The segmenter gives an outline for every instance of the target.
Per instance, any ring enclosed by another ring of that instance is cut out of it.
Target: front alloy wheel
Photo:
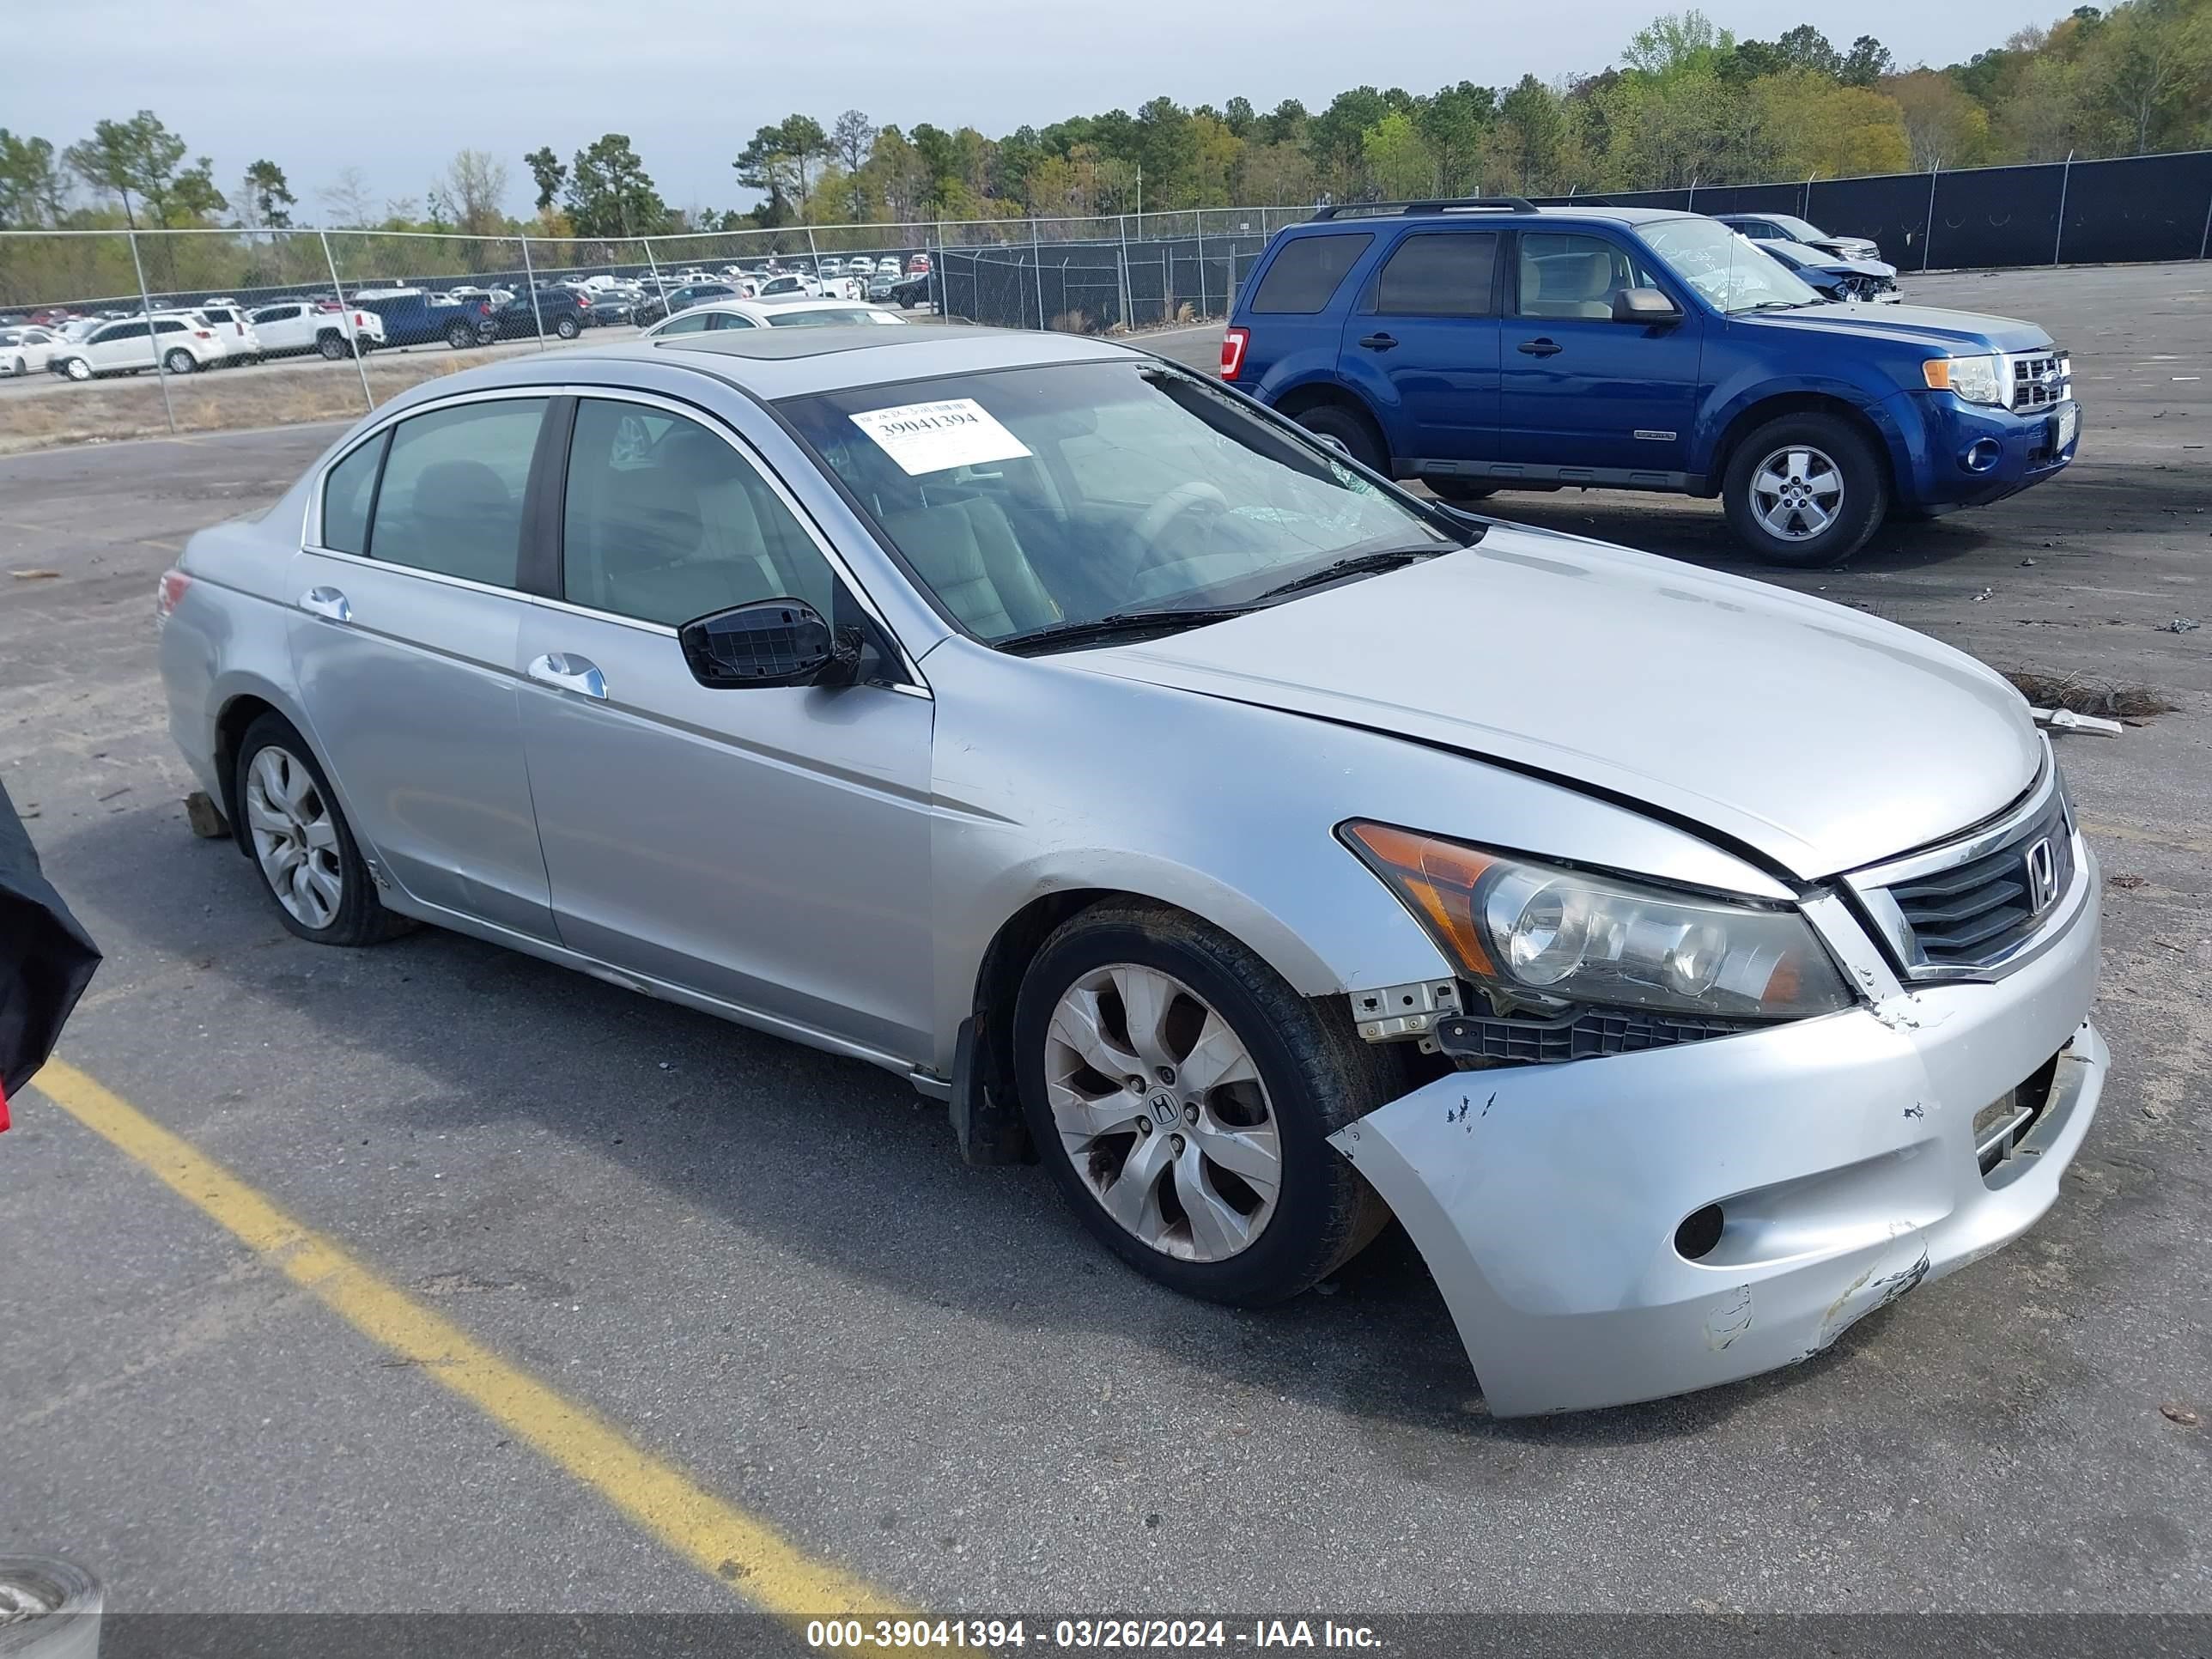
[[[1887,465],[1869,437],[1840,416],[1818,412],[1780,416],[1751,433],[1735,447],[1724,474],[1722,494],[1729,526],[1739,541],[1771,563],[1803,568],[1838,565],[1866,543],[1886,514],[1891,494]]]
[[[1769,453],[1758,465],[1752,477],[1752,507],[1763,528],[1778,540],[1789,543],[1811,542],[1829,529],[1844,507],[1846,481],[1833,459],[1809,445],[1790,445]]]
[[[1032,1143],[1085,1225],[1100,1243],[1145,1275],[1181,1292],[1238,1305],[1265,1305],[1297,1295],[1360,1250],[1388,1218],[1388,1208],[1327,1138],[1407,1086],[1395,1058],[1359,1041],[1340,1000],[1304,998],[1249,948],[1194,916],[1133,898],[1099,902],[1062,922],[1030,962],[1016,1000],[1010,1035],[1018,1093]]]
[[[1226,1022],[1184,984],[1164,972],[1127,963],[1092,969],[1064,991],[1053,1015],[1047,1047],[1046,1083],[1054,1123],[1071,1163],[1109,1216],[1150,1249],[1181,1260],[1212,1262],[1237,1255],[1250,1245],[1272,1220],[1282,1177],[1280,1146],[1273,1115],[1249,1052]]]

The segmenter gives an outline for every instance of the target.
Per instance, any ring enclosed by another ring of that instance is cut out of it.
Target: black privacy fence
[[[1608,194],[1601,199],[1619,205],[1663,207],[1705,214],[1787,212],[1832,234],[1862,236],[1877,242],[1884,259],[1905,270],[2201,259],[2212,249],[2212,150],[2178,154],[1801,182]],[[1540,198],[1544,205],[1566,205],[1591,198]]]
[[[1709,213],[1787,213],[1833,234],[1868,237],[1902,270],[2196,260],[2212,253],[2212,150],[2181,154],[1835,179],[1539,198],[1539,205],[1607,204]],[[1267,240],[1264,234],[1115,238],[1026,245],[939,248],[936,301],[951,316],[992,325],[1093,332],[1224,316]]]

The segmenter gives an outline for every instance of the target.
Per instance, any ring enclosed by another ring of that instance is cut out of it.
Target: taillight
[[[1221,348],[1219,377],[1225,381],[1235,381],[1238,377],[1249,343],[1249,330],[1243,327],[1230,327],[1225,331]]]
[[[165,623],[174,611],[191,583],[191,578],[180,570],[173,568],[164,572],[157,582],[156,608],[157,620]]]
[[[194,337],[204,340],[213,339],[215,337],[211,331],[205,330],[192,330]]]

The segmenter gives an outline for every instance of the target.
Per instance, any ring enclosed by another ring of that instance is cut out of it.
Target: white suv
[[[220,364],[225,355],[224,343],[210,324],[193,315],[171,313],[109,322],[91,331],[82,343],[54,356],[50,367],[72,380],[87,381],[101,375],[138,373],[159,366],[172,374],[183,374]]]
[[[260,362],[264,351],[246,309],[234,300],[210,301],[198,307],[196,314],[213,325],[224,345],[226,367]]]

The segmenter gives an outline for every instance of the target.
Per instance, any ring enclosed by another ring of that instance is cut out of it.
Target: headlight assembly
[[[1927,359],[1923,363],[1923,380],[1929,389],[1948,389],[1966,402],[2002,406],[2004,401],[2004,386],[2001,373],[2002,361],[1995,355]]]
[[[1853,995],[1801,911],[1682,893],[1489,852],[1447,839],[1358,821],[1343,827],[1346,842],[1410,910],[1461,973],[1512,1000],[1540,1007],[1582,1003],[1741,1018],[1783,1019],[1824,1013],[1850,1006]]]

